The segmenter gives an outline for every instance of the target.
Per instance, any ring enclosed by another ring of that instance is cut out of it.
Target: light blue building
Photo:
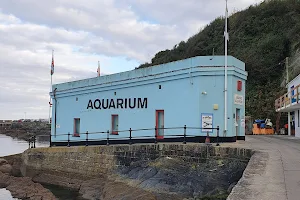
[[[228,56],[228,108],[227,131],[224,131],[224,56],[200,56],[169,63],[110,75],[53,85],[53,90],[51,94],[53,105],[52,112],[51,137],[53,145],[65,145],[69,138],[71,145],[85,144],[87,136],[89,143],[94,144],[106,143],[109,136],[109,143],[127,143],[130,135],[135,142],[152,142],[156,139],[166,141],[181,141],[186,133],[186,139],[192,141],[203,142],[208,134],[213,141],[216,137],[218,131],[214,128],[220,127],[219,135],[221,141],[234,141],[245,138],[244,118],[245,114],[245,82],[247,78],[247,73],[243,62],[231,56]]]

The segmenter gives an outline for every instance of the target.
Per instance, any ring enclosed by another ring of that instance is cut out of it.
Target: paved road
[[[249,163],[249,168],[247,172],[241,180],[241,186],[233,190],[233,194],[227,199],[259,199],[266,200],[264,199],[289,200],[300,200],[300,138],[296,138],[287,136],[271,135],[273,136],[252,135],[246,137],[246,141],[238,142],[234,144],[223,144],[223,146],[233,146],[260,150],[261,154],[257,154],[255,159],[250,159],[254,162]]]

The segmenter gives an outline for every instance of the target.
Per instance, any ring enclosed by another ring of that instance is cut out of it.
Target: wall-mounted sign
[[[244,129],[245,125],[245,119],[243,117],[241,120],[241,127],[243,127]]]
[[[213,132],[213,114],[211,113],[201,113],[201,124],[202,130],[200,131],[205,132]]]
[[[122,99],[118,98],[120,99],[95,99],[94,101],[90,100],[89,101],[87,107],[87,109],[124,109],[131,108],[129,109],[140,108],[147,108],[147,98],[128,98]]]
[[[234,104],[240,105],[244,105],[243,102],[244,102],[243,97],[242,95],[234,94]]]

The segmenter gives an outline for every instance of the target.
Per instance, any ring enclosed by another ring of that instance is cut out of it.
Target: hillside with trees
[[[295,55],[296,51],[300,48],[300,1],[294,0],[269,0],[257,5],[251,6],[245,10],[235,13],[229,17],[229,35],[228,54],[233,56],[241,60],[246,63],[246,69],[248,72],[248,78],[246,86],[246,115],[250,115],[255,118],[271,118],[274,124],[276,118],[276,114],[274,110],[274,101],[287,90],[280,86],[283,81],[285,69],[285,58]],[[172,49],[158,52],[151,61],[151,63],[142,64],[140,68],[151,66],[178,60],[196,56],[212,55],[213,48],[215,55],[224,55],[224,17],[219,17],[213,21],[197,34],[191,37],[186,41],[182,41]]]

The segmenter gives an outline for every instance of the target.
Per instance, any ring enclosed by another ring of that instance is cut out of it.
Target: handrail
[[[83,136],[72,141],[75,142],[84,142],[85,140],[85,145],[87,146],[89,145],[89,141],[106,141],[106,144],[109,145],[111,140],[112,141],[117,140],[121,140],[125,142],[128,141],[128,144],[133,144],[133,141],[137,139],[149,138],[153,138],[156,144],[159,141],[164,141],[164,139],[160,139],[158,135],[157,136],[158,130],[180,130],[183,132],[180,134],[172,134],[164,135],[164,138],[178,137],[182,137],[183,139],[183,143],[186,144],[186,139],[192,137],[196,137],[200,135],[195,135],[187,134],[187,130],[207,130],[206,132],[208,137],[209,137],[209,132],[208,130],[212,130],[213,133],[215,129],[217,133],[217,146],[219,146],[219,126],[210,128],[194,127],[188,127],[185,125],[182,127],[170,127],[156,128],[158,127],[153,128],[131,129],[127,130],[117,131],[119,133],[124,133],[126,132],[130,133],[126,136],[123,135],[119,137],[110,137],[111,135],[115,135],[117,134],[112,134],[112,131],[107,131],[89,132],[87,131],[78,135]],[[50,137],[50,148],[52,145],[52,137],[67,136],[67,139],[59,140],[62,142],[67,142],[67,146],[69,147],[71,143],[71,139],[72,140],[70,136],[74,136],[70,132],[66,134],[47,135]],[[142,131],[152,131],[150,130],[154,131],[154,135],[138,135],[132,134],[133,132]],[[29,148],[35,148],[35,143],[37,135],[36,137],[35,135],[28,139],[29,144]],[[90,135],[97,135],[95,134],[102,135],[102,137],[96,138],[89,138]],[[103,137],[103,134],[106,134],[106,137]]]
[[[298,85],[296,86],[288,92],[281,96],[275,100],[275,108],[276,110],[283,109],[288,107],[294,103],[298,103],[300,99],[299,96],[300,95],[299,93],[300,85]]]

